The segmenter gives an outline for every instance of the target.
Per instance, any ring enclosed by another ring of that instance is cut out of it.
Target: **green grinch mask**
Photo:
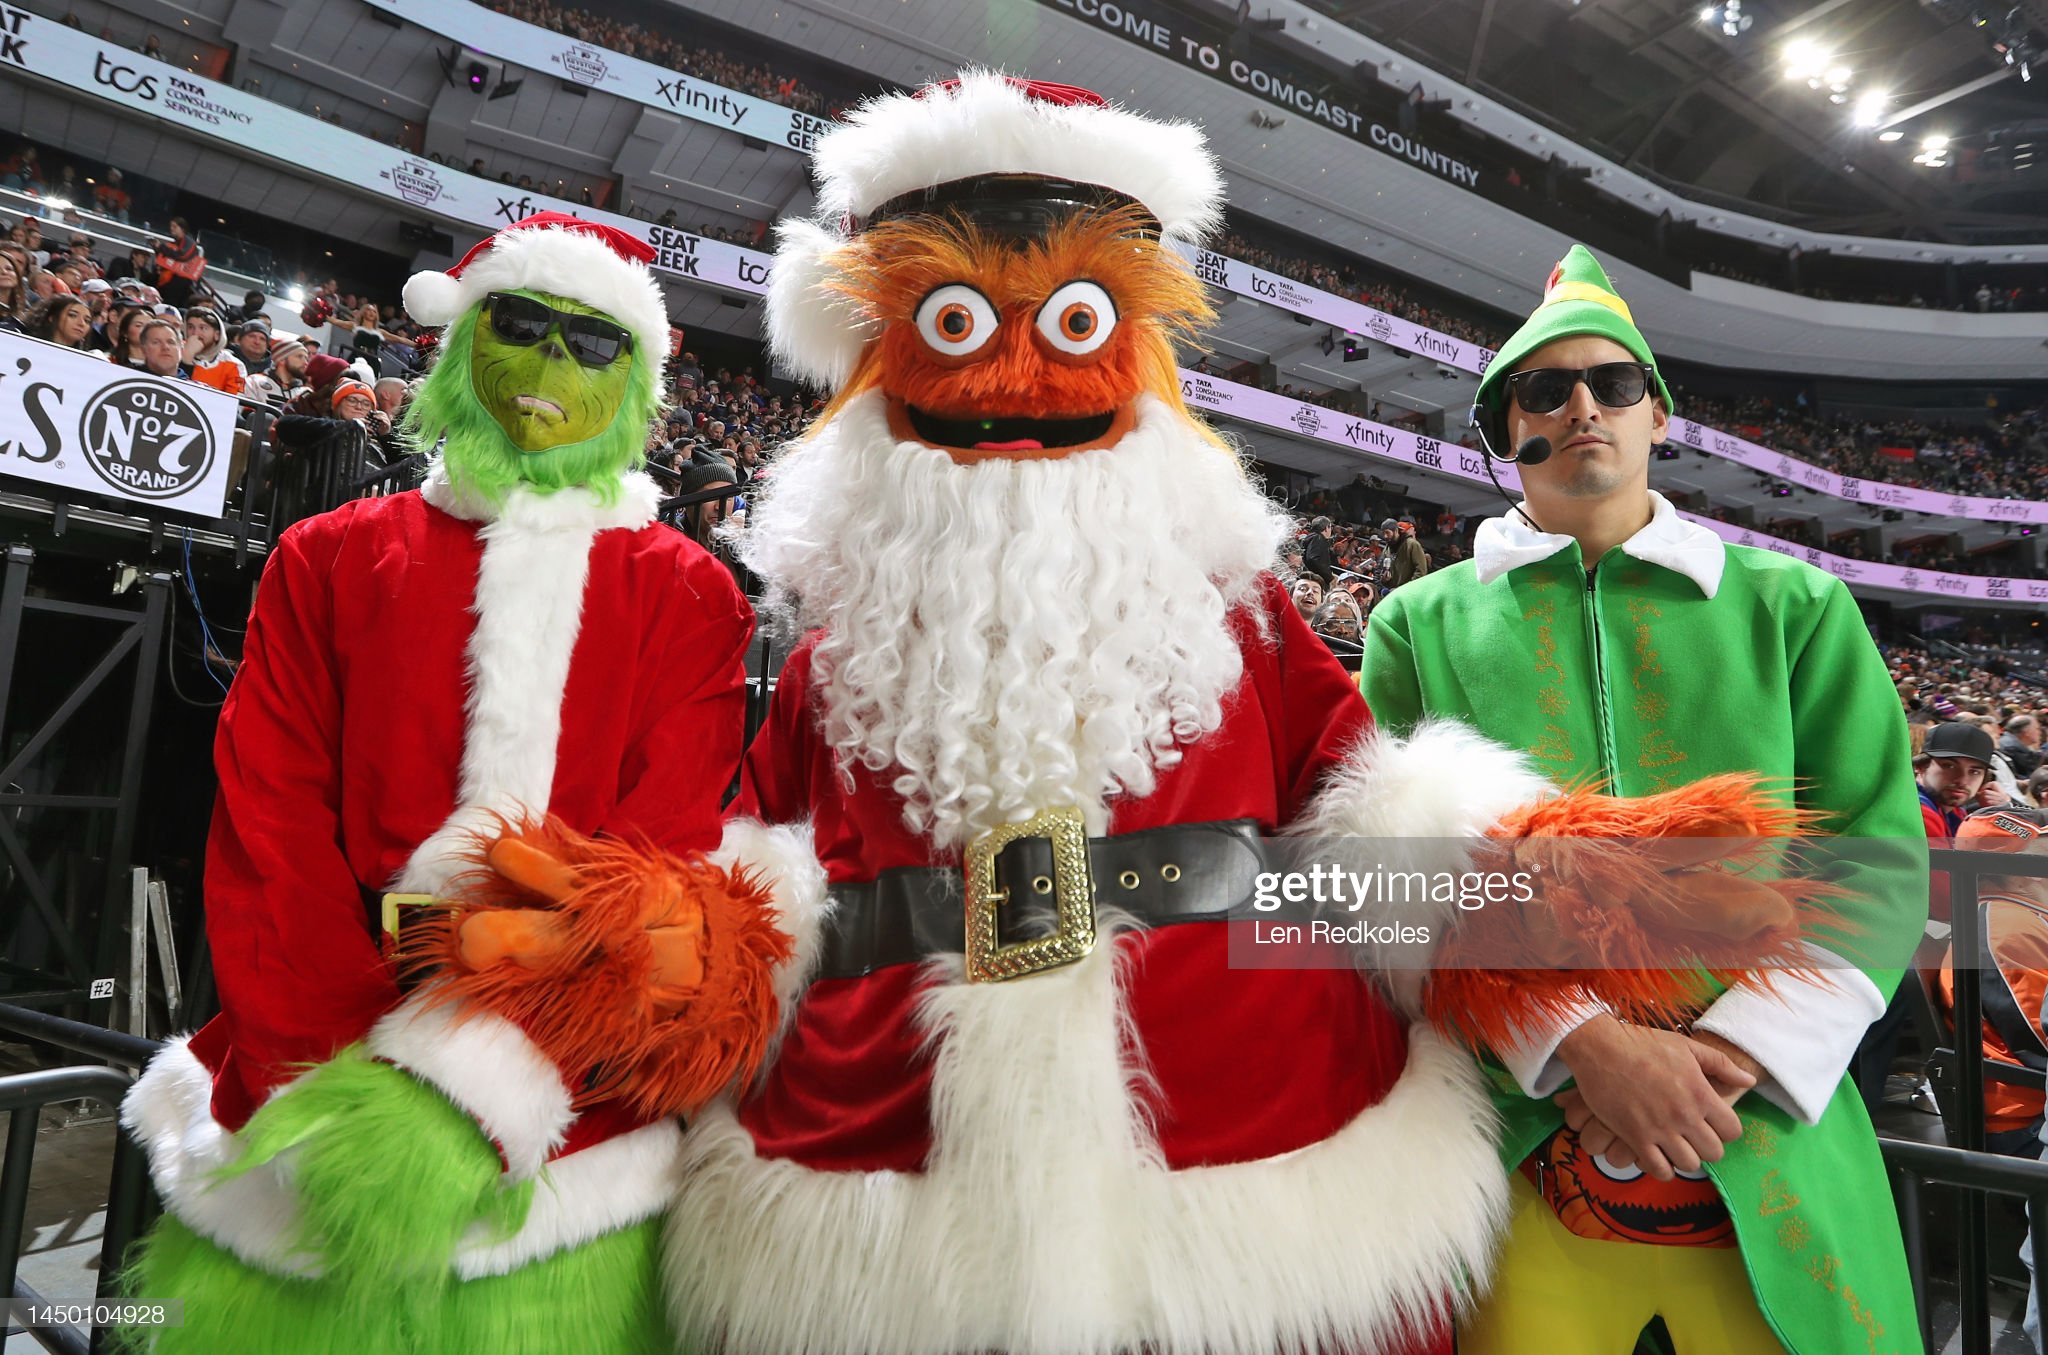
[[[662,408],[646,363],[637,352],[622,353],[602,367],[586,367],[571,356],[556,320],[538,342],[528,345],[510,344],[494,333],[481,304],[457,318],[444,333],[436,363],[405,412],[404,429],[413,447],[431,452],[438,443],[451,482],[498,502],[519,485],[542,492],[586,486],[606,502],[615,500],[623,476],[641,462],[648,429]],[[604,316],[604,312],[556,295],[519,291],[565,314]]]
[[[563,332],[563,315],[605,317],[598,309],[547,293],[517,292],[511,294],[553,309],[555,317],[540,317],[533,326],[548,325],[540,340],[523,345],[507,341],[491,321],[488,301],[476,329],[470,362],[472,389],[515,447],[526,453],[539,453],[590,438],[610,425],[625,394],[628,370],[634,360],[629,345],[604,366],[589,367],[574,356]]]

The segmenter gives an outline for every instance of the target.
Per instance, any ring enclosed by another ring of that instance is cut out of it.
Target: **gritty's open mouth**
[[[911,405],[904,406],[911,428],[920,439],[934,446],[983,451],[1008,451],[1058,449],[1096,442],[1109,434],[1116,417],[1114,412],[1070,418],[999,417],[995,418],[948,418],[929,413]]]

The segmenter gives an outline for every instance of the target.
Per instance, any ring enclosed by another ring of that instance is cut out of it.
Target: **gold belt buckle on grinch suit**
[[[1024,822],[1000,826],[978,836],[966,849],[964,867],[966,894],[965,952],[969,982],[993,982],[1039,973],[1075,962],[1090,953],[1095,941],[1095,904],[1086,827],[1079,807],[1045,809]],[[1029,838],[1045,839],[1052,849],[1056,927],[1052,934],[1004,945],[999,940],[998,913],[1010,896],[996,884],[996,858],[1010,843]]]

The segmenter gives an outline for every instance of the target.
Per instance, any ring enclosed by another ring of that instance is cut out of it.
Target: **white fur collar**
[[[501,507],[479,495],[454,485],[448,477],[444,462],[437,457],[420,492],[429,504],[459,519],[481,523],[503,522],[513,529],[546,530],[574,528],[594,532],[613,528],[640,529],[653,521],[662,496],[657,486],[643,471],[623,475],[619,497],[609,505],[602,503],[591,489],[579,487],[542,493],[516,488]]]
[[[1652,520],[1619,547],[1632,557],[1682,574],[1697,584],[1708,599],[1715,597],[1726,564],[1725,543],[1711,530],[1681,518],[1667,499],[1651,490]],[[1572,543],[1570,535],[1536,531],[1516,513],[1488,519],[1477,530],[1474,547],[1475,568],[1480,581],[1487,584],[1522,566],[1548,558]]]

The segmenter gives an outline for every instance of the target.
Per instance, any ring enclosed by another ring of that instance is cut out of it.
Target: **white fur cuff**
[[[1374,729],[1349,750],[1301,819],[1287,831],[1293,836],[1389,838],[1462,838],[1482,835],[1509,810],[1553,794],[1551,785],[1530,767],[1524,754],[1494,742],[1456,720],[1426,720],[1404,740]]]
[[[473,1117],[503,1152],[510,1180],[534,1178],[563,1142],[574,1115],[571,1095],[558,1069],[517,1025],[491,1014],[461,1014],[448,1005],[426,1006],[431,990],[423,990],[379,1020],[366,1041],[370,1053],[412,1071]]]
[[[776,970],[775,987],[786,1024],[818,961],[825,921],[832,910],[824,868],[815,853],[811,823],[772,826],[753,819],[737,818],[727,823],[722,844],[711,860],[728,868],[744,868],[760,876],[774,903],[779,927],[794,941],[794,954]]]

